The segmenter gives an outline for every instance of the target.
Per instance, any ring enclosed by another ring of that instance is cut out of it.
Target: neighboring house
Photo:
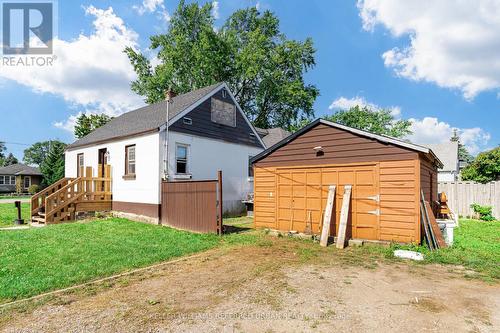
[[[269,148],[287,137],[291,135],[291,133],[283,129],[278,127],[278,128],[263,129],[261,128],[255,128],[257,132],[262,139],[267,149],[268,148]]]
[[[38,168],[33,167],[22,164],[14,164],[4,167],[0,167],[0,193],[11,193],[16,192],[16,183],[21,184],[22,188],[22,192],[28,192],[29,187],[32,185],[40,185],[42,179],[42,175]]]
[[[98,166],[104,162],[111,165],[112,173],[113,210],[148,217],[157,221],[160,213],[161,193],[161,181],[167,178],[172,181],[190,179],[195,180],[216,179],[218,169],[223,171],[223,205],[225,213],[240,213],[244,207],[241,202],[253,188],[253,178],[248,167],[249,158],[258,154],[265,149],[265,144],[242,111],[225,83],[220,83],[173,97],[169,105],[169,117],[168,136],[166,131],[167,101],[163,101],[123,114],[67,147],[65,177],[78,177],[81,167],[92,166],[97,177]],[[165,162],[168,149],[168,164]]]
[[[438,182],[450,182],[457,181],[459,176],[460,170],[460,165],[458,155],[458,142],[451,142],[447,142],[439,144],[426,144],[425,146],[429,147],[433,151],[443,164],[442,168],[438,170]]]

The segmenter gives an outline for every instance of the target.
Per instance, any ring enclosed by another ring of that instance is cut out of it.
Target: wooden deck
[[[33,222],[48,223],[57,223],[65,221],[74,220],[78,212],[101,211],[110,211],[112,202],[111,177],[111,170],[110,165],[104,165],[104,177],[93,177],[93,167],[85,167],[85,176],[74,178],[64,178],[53,184],[35,195],[31,199],[31,219]],[[80,174],[84,174],[82,169]],[[99,169],[103,168],[100,165]]]

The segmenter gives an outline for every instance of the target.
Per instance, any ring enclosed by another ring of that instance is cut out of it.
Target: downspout
[[[166,125],[164,143],[165,150],[164,159],[164,169],[163,171],[164,175],[164,179],[168,181],[169,177],[169,168],[168,164],[169,158],[168,160],[169,154],[169,106],[171,102],[171,97],[172,93],[170,89],[166,92],[167,109],[166,120]]]

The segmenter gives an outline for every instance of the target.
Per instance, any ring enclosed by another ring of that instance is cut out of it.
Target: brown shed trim
[[[380,135],[361,130],[318,118],[308,125],[286,138],[252,158],[251,163],[255,163],[263,159],[278,149],[286,145],[300,136],[308,132],[320,124],[346,131],[356,135],[371,139],[373,139],[385,144],[389,144],[412,150],[421,153],[432,156],[432,160],[436,161],[439,167],[442,167],[442,163],[432,151],[431,149],[403,141],[392,137]],[[321,136],[319,136],[313,141],[321,141]]]

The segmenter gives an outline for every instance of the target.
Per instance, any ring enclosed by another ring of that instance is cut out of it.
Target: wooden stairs
[[[111,186],[111,172],[109,165],[100,166],[99,170],[104,170],[104,177],[93,177],[93,168],[88,166],[85,170],[85,176],[74,178],[64,178],[55,183],[36,194],[31,199],[31,221],[39,223],[58,223],[66,221],[75,220],[77,212],[102,211],[107,211],[111,210],[112,195]],[[79,174],[84,174],[82,170]]]

